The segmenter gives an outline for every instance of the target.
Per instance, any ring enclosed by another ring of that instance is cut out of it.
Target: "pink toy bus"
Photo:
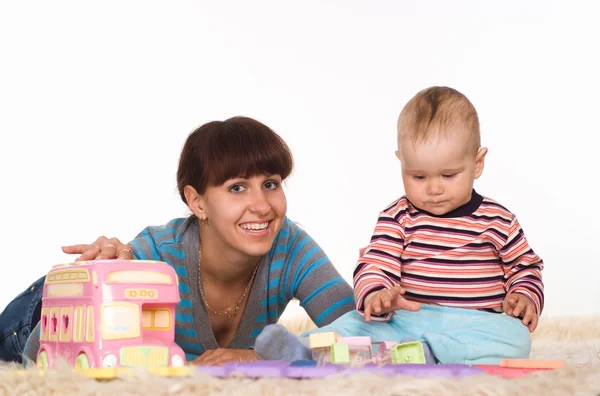
[[[185,356],[182,350],[174,341],[175,310],[179,301],[178,278],[173,268],[164,262],[119,259],[81,262],[57,265],[47,274],[43,292],[40,331],[40,346],[37,357],[37,365],[43,369],[55,367],[57,358],[63,358],[67,363],[79,368],[139,367],[182,366],[186,364]]]

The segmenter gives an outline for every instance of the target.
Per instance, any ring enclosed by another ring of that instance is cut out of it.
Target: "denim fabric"
[[[40,319],[43,288],[45,275],[33,283],[23,292],[17,296],[14,300],[9,303],[0,315],[0,360],[22,363],[25,344],[31,332]]]

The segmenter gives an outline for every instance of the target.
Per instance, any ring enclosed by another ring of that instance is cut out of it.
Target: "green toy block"
[[[350,364],[350,355],[349,348],[348,344],[340,343],[336,343],[332,345],[331,350],[330,359],[331,363],[338,364]]]
[[[390,352],[393,364],[426,364],[425,354],[422,343],[417,341],[413,341],[415,342],[410,342],[393,345]]]

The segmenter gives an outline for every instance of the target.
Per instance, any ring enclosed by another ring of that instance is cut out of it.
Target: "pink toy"
[[[374,358],[374,363],[382,365],[392,364],[391,349],[394,345],[399,344],[395,341],[384,341],[379,343],[379,348],[377,353]]]
[[[372,363],[371,337],[367,336],[357,336],[353,337],[339,337],[336,343],[346,344],[348,345],[349,355],[351,362],[358,365],[369,363]]]
[[[534,372],[541,371],[547,371],[551,369],[528,368],[506,367],[501,366],[497,365],[483,365],[474,365],[472,366],[483,370],[487,374],[500,376],[504,378],[517,378]]]
[[[186,364],[185,356],[182,350],[174,341],[175,308],[179,301],[178,278],[173,268],[165,263],[157,261],[125,260],[118,259],[79,262],[54,266],[46,277],[43,293],[40,329],[40,346],[37,357],[37,365],[43,369],[55,367],[56,359],[60,357],[78,368],[141,367],[182,366]]]
[[[533,369],[537,369],[541,370],[546,369],[556,369],[564,367],[566,362],[563,360],[542,360],[520,359],[503,359],[499,362],[501,367],[514,368]]]

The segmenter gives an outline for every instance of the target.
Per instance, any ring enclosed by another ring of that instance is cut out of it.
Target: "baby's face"
[[[403,182],[407,198],[418,208],[437,215],[443,215],[467,203],[471,198],[474,180],[480,176],[483,170],[484,158],[487,150],[483,148],[478,151],[472,146],[470,134],[458,128],[451,128],[441,135],[436,133],[426,141],[413,144],[410,137],[405,135],[398,144],[400,150],[396,153],[401,162]]]

